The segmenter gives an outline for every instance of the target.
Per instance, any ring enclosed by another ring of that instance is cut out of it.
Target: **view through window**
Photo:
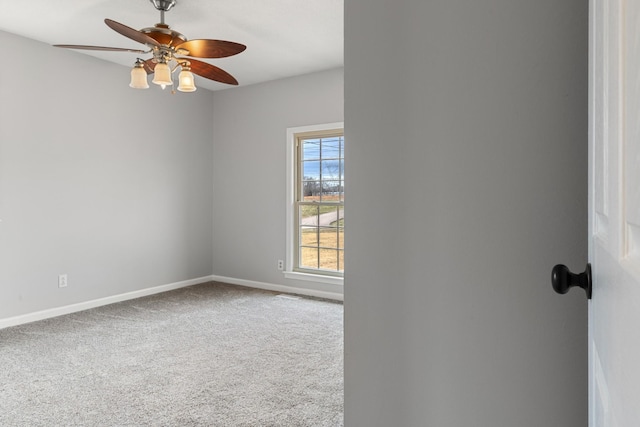
[[[298,245],[295,263],[295,270],[300,271],[341,276],[344,271],[344,138],[343,129],[338,130],[296,134],[296,209],[297,213],[296,240]]]

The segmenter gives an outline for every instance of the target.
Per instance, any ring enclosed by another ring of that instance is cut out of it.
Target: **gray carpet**
[[[212,282],[47,320],[0,330],[0,426],[343,426],[343,350],[342,303],[303,298],[293,299],[273,293]]]

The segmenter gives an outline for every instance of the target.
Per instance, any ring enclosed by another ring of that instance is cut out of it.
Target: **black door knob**
[[[579,287],[585,290],[588,299],[591,299],[592,293],[591,265],[587,264],[585,271],[578,274],[572,273],[565,265],[559,264],[554,267],[552,271],[552,286],[555,291],[560,294],[565,294],[573,287]]]

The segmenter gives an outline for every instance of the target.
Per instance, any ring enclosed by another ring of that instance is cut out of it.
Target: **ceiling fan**
[[[182,34],[171,29],[164,21],[164,14],[176,4],[176,0],[149,0],[161,14],[161,22],[152,27],[144,28],[138,31],[125,25],[110,19],[105,19],[105,24],[115,31],[122,35],[147,46],[148,50],[96,46],[76,45],[53,45],[57,47],[72,49],[128,52],[144,54],[152,54],[152,58],[145,60],[138,58],[131,72],[131,79],[130,86],[137,89],[148,89],[147,74],[154,74],[152,82],[164,88],[173,85],[171,74],[180,66],[179,83],[178,90],[185,92],[191,92],[196,90],[193,74],[222,83],[233,85],[238,85],[237,80],[227,72],[206,62],[194,58],[221,58],[235,55],[242,52],[246,49],[245,45],[229,41],[206,39],[199,39],[189,40]]]

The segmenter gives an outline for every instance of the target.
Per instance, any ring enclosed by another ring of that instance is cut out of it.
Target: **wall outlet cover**
[[[68,283],[68,279],[67,274],[60,274],[58,278],[58,284],[59,288],[67,287]]]

